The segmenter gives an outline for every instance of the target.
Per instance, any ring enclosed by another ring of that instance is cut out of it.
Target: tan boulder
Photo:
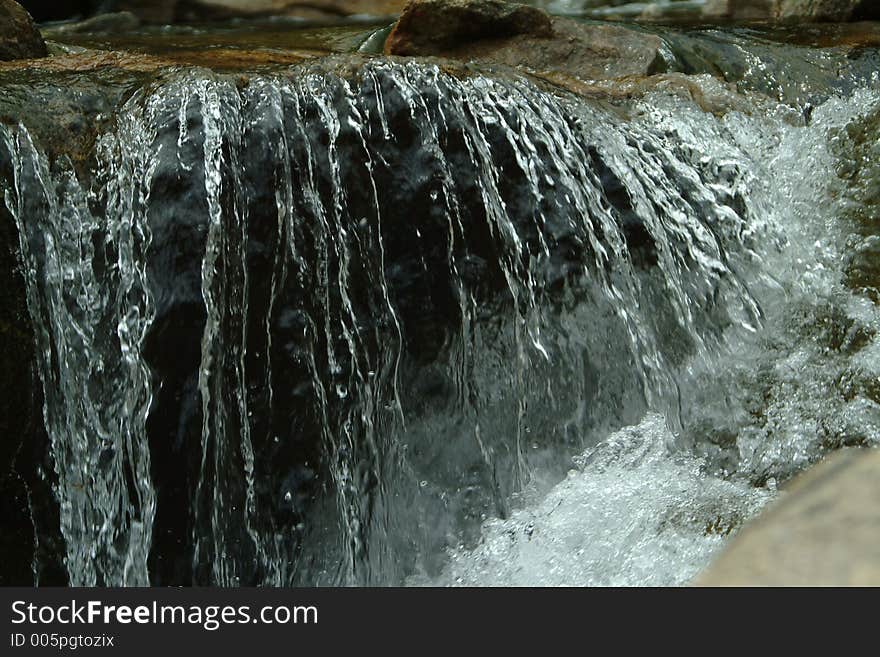
[[[838,452],[792,481],[784,490],[780,499],[741,531],[724,552],[694,583],[703,586],[880,586],[880,450],[851,449]]]

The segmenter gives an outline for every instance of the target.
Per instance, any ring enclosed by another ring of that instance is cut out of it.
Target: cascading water
[[[25,126],[0,127],[0,184],[21,236],[28,305],[34,323],[70,583],[79,584],[384,584],[436,582],[664,583],[686,581],[725,536],[771,494],[741,481],[712,478],[737,465],[696,434],[705,413],[694,402],[732,346],[754,335],[783,283],[766,276],[786,237],[784,204],[805,198],[799,189],[786,198],[765,177],[772,168],[759,160],[783,149],[760,142],[749,118],[733,111],[721,120],[662,92],[627,108],[547,92],[522,79],[449,74],[429,65],[372,61],[353,71],[306,68],[246,80],[190,70],[133,94],[98,140],[88,173],[62,158],[51,161]],[[538,561],[511,554],[555,511],[578,537],[581,553],[542,526],[533,545]],[[653,505],[627,506],[651,490],[614,487],[626,479],[656,483]],[[803,131],[781,109],[774,137],[782,142]],[[544,496],[588,447],[578,474]],[[641,423],[600,444],[612,430]],[[574,565],[552,554],[561,544]]]
[[[752,98],[762,117],[732,111],[719,118],[698,110],[692,101],[664,93],[651,93],[641,102],[652,124],[674,128],[678,140],[699,145],[705,158],[748,158],[739,164],[752,173],[752,199],[764,197],[765,220],[784,241],[766,245],[748,286],[765,311],[760,331],[729,330],[723,347],[704,358],[691,358],[679,374],[681,430],[671,431],[677,419],[649,413],[636,425],[619,430],[574,459],[574,468],[547,496],[539,496],[507,518],[487,521],[480,544],[455,548],[439,577],[412,576],[411,584],[532,586],[539,585],[682,585],[692,580],[738,527],[777,494],[777,485],[833,449],[880,445],[880,406],[875,386],[880,370],[877,354],[878,312],[871,300],[876,280],[863,254],[874,251],[873,205],[876,199],[875,159],[877,90],[864,88],[845,98],[831,98],[816,110],[806,126],[790,107]],[[705,93],[720,93],[717,81],[703,80]],[[850,179],[854,167],[860,170],[857,184]]]

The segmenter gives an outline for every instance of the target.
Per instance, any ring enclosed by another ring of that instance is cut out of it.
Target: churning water
[[[803,111],[756,96],[710,113],[672,83],[626,104],[576,99],[514,77],[455,76],[428,65],[372,61],[353,71],[308,68],[243,80],[185,70],[135,94],[115,116],[84,172],[64,158],[51,162],[26,126],[0,127],[0,160],[11,163],[2,181],[6,206],[17,222],[37,345],[69,579],[72,584],[675,584],[687,582],[736,529],[775,495],[776,484],[839,445],[880,443],[879,366],[875,306],[853,279],[859,255],[876,247],[853,210],[870,197],[878,97],[870,86]],[[719,81],[700,77],[701,99],[731,96]]]

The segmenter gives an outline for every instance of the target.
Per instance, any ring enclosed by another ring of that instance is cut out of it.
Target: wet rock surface
[[[754,40],[742,41],[738,35],[712,28],[665,33],[664,37],[670,54],[670,69],[689,75],[708,74],[725,81],[741,93],[757,92],[777,101],[801,108],[823,102],[832,94],[850,94],[857,86],[869,84],[878,64],[877,48],[872,45],[880,34],[874,24],[858,25],[817,25],[810,29],[791,32],[786,27],[764,26]]]
[[[46,46],[32,19],[25,9],[12,0],[0,0],[0,61],[41,57],[47,54]]]
[[[694,583],[703,586],[880,586],[880,510],[880,452],[851,449],[836,453],[798,477],[783,489],[782,498],[743,529],[727,549]]]
[[[40,145],[53,160],[63,158],[70,160],[78,170],[84,171],[92,158],[97,136],[106,126],[114,110],[138,87],[156,76],[159,66],[137,59],[136,64],[129,68],[121,67],[119,58],[100,59],[103,68],[110,68],[103,77],[90,75],[95,72],[94,59],[74,57],[74,63],[65,66],[63,56],[38,60],[51,66],[47,69],[34,69],[0,68],[0,84],[4,92],[0,97],[0,123],[15,124],[25,120],[39,140]]]

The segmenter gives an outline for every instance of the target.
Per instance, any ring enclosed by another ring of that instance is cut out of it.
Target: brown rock
[[[666,67],[662,54],[663,43],[657,36],[614,24],[589,25],[568,19],[552,17],[537,8],[495,0],[411,0],[385,44],[385,54],[408,56],[438,56],[459,60],[480,60],[521,67],[536,74],[562,72],[584,80],[605,79],[631,75],[647,75],[664,71]]]
[[[553,29],[550,15],[536,8],[497,0],[414,0],[407,5],[386,43],[386,54],[407,55],[433,55],[486,40],[495,41],[516,36],[553,37]]]
[[[782,498],[740,532],[728,548],[696,581],[697,586],[880,586],[880,450],[862,450],[852,449],[837,453],[794,480],[786,489]]]
[[[25,9],[12,0],[0,0],[0,60],[4,61],[42,57],[47,55],[46,45],[30,16]]]

